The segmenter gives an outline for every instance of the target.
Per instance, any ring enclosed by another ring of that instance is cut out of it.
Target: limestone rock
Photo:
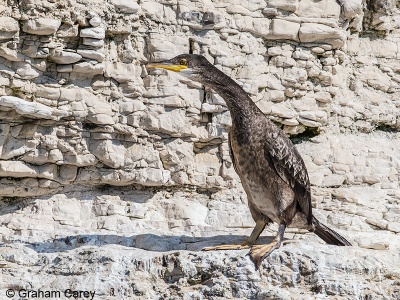
[[[112,2],[117,9],[118,10],[124,13],[132,13],[134,14],[138,12],[140,8],[140,7],[138,3],[134,1],[124,0],[112,0]]]
[[[53,112],[51,108],[45,105],[35,102],[30,102],[17,97],[9,96],[0,96],[0,106],[15,109],[16,112],[22,115],[26,115],[30,117],[36,118],[53,119]]]
[[[273,8],[282,10],[286,11],[295,12],[298,7],[299,1],[297,0],[281,1],[283,0],[273,0],[275,1],[271,1],[267,2],[267,6],[270,8]]]
[[[77,52],[81,57],[90,58],[88,59],[93,59],[99,62],[103,62],[105,58],[105,54],[101,51],[97,50],[81,49],[78,49]]]
[[[89,75],[93,76],[99,74],[103,74],[105,66],[103,64],[95,62],[90,62],[80,62],[73,65],[73,71],[77,73],[80,73]]]
[[[104,41],[103,39],[99,39],[93,38],[84,37],[82,40],[83,45],[90,46],[94,47],[99,48],[104,46]]]
[[[30,34],[43,35],[49,35],[53,34],[57,31],[61,24],[61,22],[59,19],[43,18],[39,18],[37,19],[31,19],[27,21],[26,20],[23,24],[22,30]]]
[[[71,64],[79,61],[82,57],[82,56],[77,53],[72,52],[62,51],[57,50],[51,55],[50,56],[51,60],[58,64]]]
[[[279,19],[274,19],[271,23],[271,29],[270,34],[266,37],[269,39],[278,39],[291,40],[298,41],[299,37],[299,34],[300,24],[298,23],[288,21]]]
[[[345,38],[344,33],[339,29],[330,27],[326,25],[313,23],[302,23],[299,32],[299,36],[300,42],[305,43],[314,42],[331,44],[335,48],[339,48],[343,46]]]
[[[2,40],[6,40],[14,37],[19,31],[19,25],[18,21],[13,18],[9,17],[0,17],[0,41]]]
[[[338,2],[330,0],[323,0],[316,2],[309,0],[303,0],[299,1],[299,5],[296,13],[298,16],[311,18],[315,17],[320,18],[333,18],[338,19],[340,14],[340,7]]]
[[[89,21],[90,25],[94,26],[92,27],[96,27],[100,26],[102,21],[100,17],[96,16],[92,17]]]
[[[92,28],[85,28],[80,31],[80,37],[85,38],[100,39],[100,40],[105,38],[105,32],[104,28],[100,27],[94,27]]]

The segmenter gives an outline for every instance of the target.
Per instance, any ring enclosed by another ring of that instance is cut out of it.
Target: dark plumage
[[[183,54],[165,62],[148,65],[148,67],[158,67],[177,72],[209,87],[223,97],[230,111],[232,119],[232,126],[229,133],[229,142],[232,160],[236,171],[240,178],[248,199],[249,208],[256,225],[250,237],[241,245],[225,245],[207,248],[203,250],[225,250],[250,248],[250,255],[258,269],[263,259],[280,246],[286,226],[307,229],[314,232],[327,243],[342,246],[352,245],[343,237],[317,220],[312,214],[310,186],[308,174],[303,160],[295,147],[287,136],[264,115],[247,94],[235,81],[212,65],[202,55]],[[278,233],[271,244],[263,245],[253,245],[267,224],[274,222],[279,224]]]

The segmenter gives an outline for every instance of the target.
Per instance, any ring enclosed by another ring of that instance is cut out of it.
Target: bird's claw
[[[255,265],[256,270],[258,270],[263,260],[271,254],[275,249],[279,248],[278,242],[274,241],[269,244],[265,245],[256,245],[252,246],[248,254]]]

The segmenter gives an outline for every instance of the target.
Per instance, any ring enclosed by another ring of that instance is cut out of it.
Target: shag
[[[281,245],[286,227],[295,227],[305,229],[315,233],[328,244],[343,246],[352,246],[349,242],[339,234],[317,220],[312,213],[310,184],[306,166],[298,151],[286,134],[264,115],[247,94],[235,81],[211,64],[204,56],[192,54],[181,54],[167,61],[147,65],[147,68],[160,68],[171,71],[177,72],[212,89],[224,99],[231,115],[232,121],[232,126],[229,132],[229,143],[232,162],[247,195],[249,209],[256,225],[248,239],[239,245],[233,244],[204,248],[205,251],[214,250],[227,250],[250,249],[249,254],[257,269],[265,258]],[[268,223],[275,222],[279,224],[278,234],[270,244],[262,245],[254,244]]]

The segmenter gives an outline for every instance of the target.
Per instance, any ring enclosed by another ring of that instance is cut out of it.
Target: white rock
[[[392,231],[396,233],[400,233],[400,222],[389,222],[387,228],[390,231]]]
[[[278,39],[291,40],[298,41],[300,25],[299,23],[292,22],[280,19],[273,19],[271,23],[271,28],[270,33],[265,37],[268,39]]]
[[[0,176],[5,177],[3,176],[22,177],[36,177],[37,175],[37,170],[32,166],[28,165],[21,161],[0,161]]]
[[[302,68],[292,67],[293,68],[288,68],[284,70],[283,77],[282,81],[283,80],[290,81],[294,83],[304,82],[307,80],[308,76],[307,72],[306,70]]]
[[[315,47],[311,48],[311,51],[317,53],[317,54],[321,54],[325,52],[325,49],[324,49],[320,47]]]
[[[105,29],[102,27],[94,27],[92,28],[85,28],[80,31],[80,37],[84,38],[88,38],[97,39],[101,40],[105,38]]]
[[[253,18],[249,16],[244,16],[236,15],[235,19],[237,28],[241,31],[245,31],[253,33],[253,34],[265,37],[269,34],[269,26],[271,21],[267,18]]]
[[[298,7],[298,0],[274,0],[272,1],[268,1],[267,3],[267,7],[269,8],[273,8],[282,10],[286,11],[295,12]]]
[[[68,37],[77,37],[79,32],[79,25],[77,24],[72,25],[66,24],[62,24],[59,28],[56,34],[58,38],[59,37],[65,38]]]
[[[58,64],[71,64],[79,61],[82,57],[82,56],[77,53],[74,52],[64,51],[56,49],[53,53],[49,56],[51,60]]]
[[[293,52],[293,57],[294,59],[307,60],[312,60],[314,57],[310,51],[310,50],[299,49],[295,49],[297,50]]]
[[[42,73],[37,70],[38,69],[32,68],[31,64],[27,63],[20,63],[18,62],[13,64],[16,66],[18,66],[16,73],[21,79],[25,79],[27,80],[36,78],[40,76],[41,74]]]
[[[143,170],[138,174],[137,180],[136,178],[137,182],[145,186],[159,186],[165,184],[169,181],[170,177],[170,173],[169,171],[152,168],[148,168]]]
[[[86,37],[82,39],[82,41],[83,45],[97,47],[103,47],[104,45],[104,41],[103,39],[99,39],[89,38]]]
[[[328,103],[332,101],[332,97],[330,93],[325,91],[320,91],[316,93],[315,92],[314,96],[317,101],[324,103]]]
[[[340,15],[340,6],[338,2],[329,0],[323,0],[316,2],[309,0],[300,0],[298,8],[296,11],[296,15],[301,17],[314,18],[319,18],[324,19],[329,18],[338,19]]]
[[[253,18],[252,23],[252,25],[254,29],[250,29],[249,31],[255,34],[263,37],[267,37],[269,33],[269,29],[270,21],[268,18]]]
[[[282,56],[291,57],[294,49],[293,48],[291,45],[282,45],[284,46],[279,46],[269,47],[267,51],[267,54],[271,56],[278,56],[278,55]]]
[[[343,183],[345,179],[344,175],[332,174],[331,175],[325,176],[323,180],[322,186],[326,187],[330,187],[341,186]]]
[[[95,124],[104,125],[111,125],[115,124],[113,117],[107,114],[100,113],[100,114],[89,115],[87,116],[87,120]]]
[[[24,22],[23,25],[22,30],[30,34],[41,35],[49,35],[53,34],[57,31],[61,24],[61,20],[57,19],[45,18],[40,18],[36,19],[32,19]]]
[[[19,25],[18,21],[13,18],[9,17],[0,17],[0,42],[1,40],[5,40],[12,39],[19,31]]]
[[[186,132],[187,127],[187,121],[185,117],[185,113],[184,110],[179,109],[175,109],[173,110],[159,115],[159,131],[167,133],[173,135],[178,135],[178,133],[181,133]]]
[[[292,126],[296,126],[299,125],[299,121],[298,123],[297,119],[293,118],[289,119],[284,119],[280,122],[284,125]]]
[[[146,109],[146,105],[142,104],[144,103],[138,100],[133,100],[129,99],[129,101],[124,102],[120,103],[119,107],[121,113],[130,113],[140,111],[145,111]]]
[[[102,21],[100,17],[96,16],[92,17],[89,21],[90,25],[94,26],[92,27],[97,27],[101,25],[101,21]]]
[[[344,33],[342,30],[325,25],[321,24],[311,23],[302,23],[299,32],[299,36],[300,42],[305,43],[313,42],[324,43],[330,44],[336,48],[342,47],[346,38]]]
[[[207,103],[203,103],[201,109],[202,113],[203,112],[213,113],[226,111],[228,109],[225,106],[209,104]]]
[[[95,62],[96,63],[88,62],[81,62],[73,65],[73,72],[77,72],[78,73],[94,75],[99,74],[103,74],[105,66],[103,64]]]
[[[298,119],[299,122],[304,125],[308,127],[315,127],[317,128],[321,126],[322,125],[318,122],[311,120],[310,119],[299,116]]]
[[[347,19],[349,19],[354,17],[357,15],[362,13],[362,0],[348,0],[346,1],[341,1],[340,3],[343,10],[344,17]]]
[[[100,50],[79,49],[78,49],[77,52],[77,53],[83,57],[93,59],[99,62],[100,62],[104,61],[105,57],[105,54]]]
[[[323,58],[320,60],[323,65],[326,66],[332,66],[337,64],[337,62],[335,58],[333,57],[326,57],[328,58]]]
[[[112,140],[92,140],[90,146],[90,150],[96,157],[98,159],[103,163],[112,168],[119,168],[124,166],[125,162],[125,158],[126,148],[119,143],[113,143]],[[97,123],[100,124],[107,124],[105,123]],[[98,117],[100,118],[96,120],[98,120],[102,117]],[[94,120],[94,115],[93,118]]]
[[[117,62],[113,63],[109,62],[106,62],[105,68],[105,72],[107,77],[111,77],[118,81],[118,82],[122,83],[133,80],[137,80],[137,79],[140,75],[142,70],[140,66],[130,63]]]
[[[36,96],[54,100],[58,100],[60,96],[60,89],[58,88],[48,87],[44,85],[37,85],[36,88]]]
[[[140,9],[140,8],[139,4],[135,1],[127,0],[112,0],[112,2],[117,9],[118,10],[124,13],[131,13],[136,14]]]
[[[296,62],[293,58],[289,57],[281,56],[274,56],[270,61],[269,63],[278,67],[292,67],[296,66]]]
[[[280,103],[272,105],[271,110],[271,114],[280,117],[290,119],[296,116],[296,114],[292,109],[288,108],[286,104],[284,103]]]
[[[284,100],[285,100],[285,95],[283,90],[267,90],[264,95],[263,98],[263,99],[275,102],[280,102]]]
[[[53,113],[51,108],[45,105],[35,102],[30,102],[17,97],[11,96],[0,96],[0,106],[11,107],[9,108],[15,109],[17,113],[28,116],[36,118],[53,119],[52,113]]]

